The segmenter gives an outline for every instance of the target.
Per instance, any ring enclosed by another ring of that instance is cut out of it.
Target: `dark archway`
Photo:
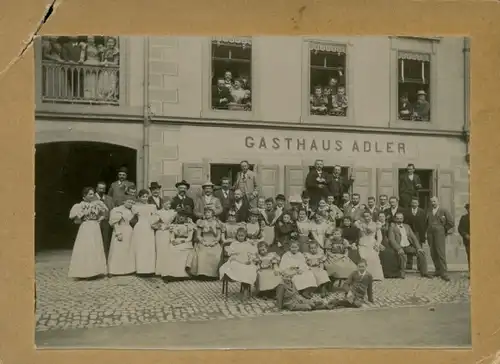
[[[84,186],[95,186],[98,181],[105,181],[109,186],[116,178],[116,170],[122,166],[126,166],[129,171],[129,180],[136,182],[137,150],[126,147],[112,144],[97,142],[56,142],[44,144],[37,144],[35,156],[35,251],[51,249],[71,249],[77,232],[77,227],[68,218],[69,211],[72,205],[81,200],[81,192]]]

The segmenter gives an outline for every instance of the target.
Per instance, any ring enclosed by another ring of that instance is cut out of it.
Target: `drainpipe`
[[[466,143],[466,159],[470,169],[470,159],[469,155],[470,147],[469,149],[470,131],[470,41],[468,37],[464,37],[464,45],[463,49],[464,55],[464,121],[463,130],[464,140]]]
[[[150,117],[149,92],[149,38],[147,35],[144,39],[144,70],[143,93],[143,188],[147,187],[149,180],[149,165],[150,143],[150,138],[149,127],[151,123]]]

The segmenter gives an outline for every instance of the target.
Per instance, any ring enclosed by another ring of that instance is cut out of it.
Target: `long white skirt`
[[[314,274],[311,270],[307,270],[300,274],[297,274],[293,276],[292,281],[295,287],[298,291],[300,291],[307,288],[316,287],[318,286],[316,280],[316,278]]]
[[[237,282],[246,283],[252,285],[256,282],[257,278],[257,268],[254,264],[247,265],[237,261],[233,260],[229,260],[220,267],[219,271],[221,279],[226,275],[231,279]]]
[[[68,272],[68,276],[72,278],[88,278],[100,275],[103,275],[107,273],[107,267],[106,260],[100,226],[99,222],[95,221],[84,221],[80,226],[75,240]]]
[[[155,274],[156,256],[156,251],[154,231],[147,221],[139,221],[134,227],[132,235],[132,244],[135,250],[136,270],[138,274]]]
[[[156,275],[163,275],[162,272],[166,270],[167,264],[168,254],[170,242],[170,231],[166,230],[157,230],[155,234],[156,256],[156,262],[155,271]]]
[[[116,275],[121,275],[134,273],[136,269],[135,266],[135,251],[131,241],[133,228],[127,223],[119,226],[119,230],[122,235],[122,241],[118,240],[115,235],[116,231],[114,233],[111,241],[108,259],[108,264],[109,274]]]
[[[268,269],[263,269],[258,271],[257,278],[257,287],[259,291],[267,291],[275,289],[282,283],[282,279],[280,275],[276,275],[274,269],[270,268]]]
[[[379,254],[374,248],[374,242],[370,241],[366,241],[363,239],[373,239],[369,237],[364,237],[360,239],[358,251],[361,258],[367,260],[367,271],[370,272],[374,280],[380,281],[384,280],[384,276],[382,266],[380,260]]]

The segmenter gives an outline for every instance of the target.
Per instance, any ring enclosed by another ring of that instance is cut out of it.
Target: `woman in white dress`
[[[333,231],[330,224],[327,221],[327,217],[326,212],[317,211],[314,216],[315,221],[311,223],[311,234],[313,238],[318,244],[321,251],[324,252],[325,244],[325,239],[331,235]]]
[[[219,268],[219,273],[220,279],[226,278],[241,283],[243,290],[243,298],[249,298],[251,294],[251,288],[255,283],[257,279],[257,267],[255,264],[255,259],[257,255],[257,247],[249,242],[247,239],[247,233],[245,227],[239,227],[236,233],[236,239],[230,245],[225,247],[225,250],[230,259]]]
[[[133,217],[132,208],[135,202],[135,198],[128,198],[124,201],[123,205],[113,208],[110,213],[109,222],[113,229],[113,235],[111,241],[108,262],[108,273],[111,275],[125,275],[134,273],[136,271],[135,264],[135,252],[132,243],[132,229],[130,222]]]
[[[251,208],[250,211],[250,215],[248,223],[246,225],[247,234],[248,234],[247,238],[253,245],[257,246],[258,243],[263,240],[263,233],[262,224],[258,221],[261,213],[258,208]]]
[[[362,220],[355,222],[355,226],[360,230],[361,236],[359,242],[358,251],[361,258],[366,260],[367,264],[367,271],[370,272],[374,280],[382,281],[384,278],[383,271],[379,256],[379,252],[381,249],[382,236],[379,223],[372,221],[372,214],[368,211],[364,211],[362,215]]]
[[[298,239],[300,250],[303,254],[304,253],[309,251],[308,244],[310,239],[311,233],[312,225],[310,221],[307,216],[307,211],[303,208],[299,208],[298,212],[296,224],[298,233]]]
[[[170,234],[171,235],[170,227],[177,214],[177,210],[171,209],[171,198],[166,198],[161,209],[156,212],[153,216],[153,221],[152,226],[155,231],[156,260],[155,271],[156,275],[164,276],[164,272],[167,267],[168,254],[171,244]]]
[[[165,282],[185,280],[191,277],[187,272],[186,267],[192,258],[193,250],[193,236],[197,226],[188,218],[193,212],[189,209],[184,208],[179,210],[173,222],[169,224],[168,235],[167,248],[165,252],[165,256],[162,260],[160,274]]]
[[[155,271],[156,257],[155,236],[152,228],[153,216],[157,209],[154,204],[148,204],[149,192],[143,189],[138,194],[138,198],[136,203],[132,208],[133,215],[138,219],[133,229],[132,238],[132,245],[135,251],[136,265],[136,273],[139,275],[154,275]]]
[[[306,298],[311,298],[313,292],[317,287],[316,279],[310,267],[307,265],[305,256],[299,251],[299,243],[293,240],[290,244],[290,250],[282,256],[280,264],[280,270],[288,275],[293,275],[292,281],[296,289]]]
[[[95,67],[89,67],[85,69],[84,86],[84,98],[88,100],[95,100],[97,97],[97,89],[99,68]],[[96,46],[93,36],[87,36],[87,42],[84,46],[82,53],[83,56],[81,60],[85,65],[96,66],[101,64],[101,55]]]
[[[102,201],[98,200],[95,195],[94,189],[90,187],[83,188],[83,201],[73,206],[70,211],[69,218],[80,225],[73,248],[68,274],[69,277],[83,279],[88,278],[92,278],[107,274],[107,267],[100,225],[107,211],[107,208]]]

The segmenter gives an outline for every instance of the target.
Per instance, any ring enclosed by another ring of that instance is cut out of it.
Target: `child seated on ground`
[[[309,266],[315,277],[317,286],[320,289],[321,297],[326,297],[328,293],[327,292],[328,284],[331,282],[325,269],[324,264],[326,258],[322,251],[319,248],[319,243],[313,240],[309,244],[309,252],[304,254],[306,261],[307,265]]]
[[[307,264],[304,255],[299,250],[299,243],[293,240],[290,244],[290,251],[286,252],[282,257],[280,265],[280,270],[293,272],[292,282],[297,290],[306,298],[311,298],[313,293],[317,287],[316,279],[311,269]]]
[[[276,294],[276,288],[280,285],[282,280],[279,269],[280,258],[276,253],[268,251],[268,246],[266,242],[263,241],[258,243],[258,254],[256,255],[255,262],[257,266],[257,281],[256,286],[257,292],[257,296],[265,298],[274,298]]]
[[[227,279],[241,283],[242,287],[243,299],[249,298],[251,294],[251,288],[255,283],[257,279],[257,268],[254,261],[257,254],[257,250],[255,246],[248,242],[246,229],[242,227],[239,227],[236,233],[236,240],[224,249],[229,257],[228,261],[221,266],[219,270],[221,280],[222,279]]]
[[[293,279],[296,275],[293,270],[284,270],[281,272],[282,276],[282,283],[277,287],[276,291],[277,309],[286,309],[292,311],[307,311],[325,309],[333,309],[335,306],[335,300],[328,302],[324,302],[320,300],[314,300],[301,295],[293,283]]]
[[[358,264],[356,270],[350,274],[343,288],[346,293],[345,299],[332,303],[337,307],[345,307],[360,308],[365,302],[365,297],[367,296],[369,302],[374,303],[373,294],[373,276],[366,270],[367,266],[367,260],[361,259]]]

